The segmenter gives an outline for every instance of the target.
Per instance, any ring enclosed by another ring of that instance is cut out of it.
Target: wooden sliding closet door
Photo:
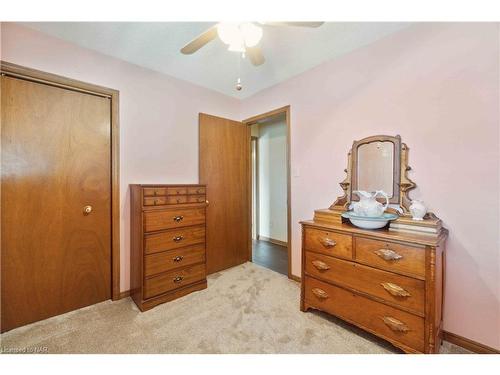
[[[209,203],[207,210],[207,231],[206,235],[207,269],[209,274],[249,261],[250,234],[249,230],[250,208],[249,176],[250,138],[249,127],[240,122],[200,113],[199,122],[199,175],[201,184],[207,184],[207,199]]]
[[[3,331],[109,299],[111,295],[111,115],[110,100],[103,97],[3,75],[1,79],[1,134],[2,172],[1,195],[1,327]]]

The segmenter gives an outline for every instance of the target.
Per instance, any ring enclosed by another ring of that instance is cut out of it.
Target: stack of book
[[[442,228],[442,221],[434,215],[432,213],[428,213],[424,218],[424,220],[414,220],[409,216],[402,216],[395,220],[390,223],[389,230],[407,233],[420,234],[425,234],[433,236],[437,236],[440,232]]]

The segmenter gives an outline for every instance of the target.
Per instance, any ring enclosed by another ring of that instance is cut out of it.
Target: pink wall
[[[292,271],[297,276],[300,272],[300,229],[297,221],[311,218],[314,209],[328,206],[341,193],[338,184],[343,178],[347,152],[353,140],[376,134],[400,134],[410,148],[411,178],[420,186],[411,196],[423,199],[444,221],[450,232],[447,253],[447,271],[444,329],[500,349],[499,215],[500,211],[499,118],[499,36],[497,24],[427,24],[417,25],[313,69],[240,102],[211,91],[90,51],[17,25],[3,23],[2,28],[2,59],[16,63],[120,90],[121,142],[121,208],[122,270],[121,290],[127,290],[129,283],[128,184],[139,182],[196,182],[198,177],[197,114],[201,111],[231,118],[244,118],[286,105],[291,104],[292,221],[293,247]],[[466,198],[480,195],[482,200]]]
[[[338,184],[345,176],[346,156],[353,140],[376,134],[400,135],[410,148],[411,177],[419,186],[410,196],[424,199],[428,206],[441,217],[450,231],[447,254],[446,297],[444,316],[444,329],[500,349],[499,208],[499,35],[497,24],[420,24],[395,34],[343,57],[320,66],[243,101],[242,114],[244,118],[286,105],[291,105],[291,127],[293,274],[300,275],[300,230],[298,221],[312,218],[314,208],[327,208],[342,191]]]
[[[238,118],[240,101],[215,92],[80,47],[12,23],[1,23],[2,60],[25,66],[120,90],[120,144],[121,218],[121,291],[129,290],[129,210],[129,192],[128,185],[132,183],[198,183],[198,112],[205,112],[225,117]]]

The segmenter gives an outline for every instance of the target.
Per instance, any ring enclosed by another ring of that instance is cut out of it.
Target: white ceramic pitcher
[[[352,206],[354,214],[358,216],[375,217],[379,217],[383,215],[389,204],[389,200],[388,195],[383,191],[379,190],[374,192],[358,191],[352,191],[359,196],[360,200],[359,202],[354,202]],[[376,196],[380,195],[384,197],[386,201],[385,206],[376,200]]]

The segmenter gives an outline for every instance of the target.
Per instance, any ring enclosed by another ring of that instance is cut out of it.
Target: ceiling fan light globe
[[[246,46],[249,47],[253,47],[257,45],[260,41],[262,37],[263,33],[262,28],[258,26],[253,23],[242,23],[239,28],[241,32],[242,37]]]
[[[221,22],[217,24],[217,33],[222,42],[228,45],[237,44],[242,38],[238,23],[225,22]]]

